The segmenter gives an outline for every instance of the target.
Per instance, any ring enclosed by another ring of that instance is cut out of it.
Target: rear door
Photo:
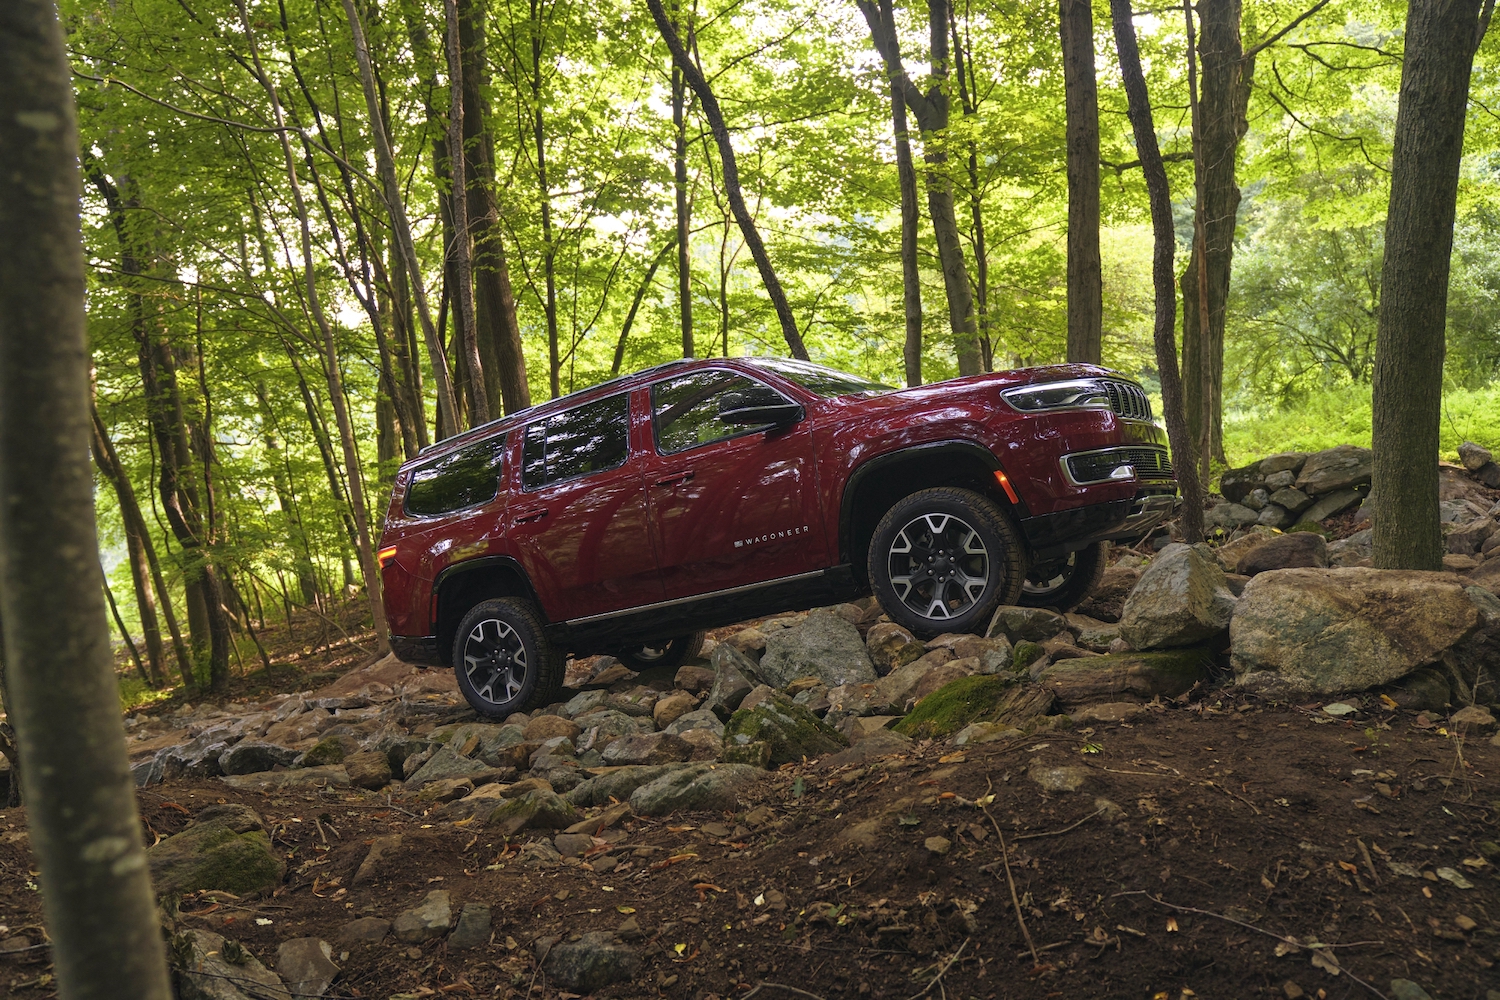
[[[736,391],[747,402],[774,402],[787,397],[764,382],[729,369],[703,369],[655,383],[650,389],[653,449],[645,464],[651,519],[666,598],[677,599],[794,576],[825,568],[829,563],[818,503],[811,432],[805,420],[783,429],[725,424],[717,415],[722,395]]]
[[[523,431],[520,491],[509,505],[509,536],[535,587],[548,619],[555,622],[597,615],[662,600],[662,587],[650,536],[641,454],[630,449],[630,394],[626,392],[585,403],[564,412],[532,422]]]

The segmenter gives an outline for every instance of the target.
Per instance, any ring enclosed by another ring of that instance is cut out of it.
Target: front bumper
[[[1175,511],[1182,501],[1176,494],[1158,490],[1138,492],[1133,498],[1090,505],[1022,519],[1020,525],[1034,558],[1052,558],[1085,548],[1098,541],[1123,541],[1130,543],[1137,542]]]
[[[418,665],[444,667],[449,665],[439,656],[437,637],[433,636],[412,637],[392,635],[390,641],[392,652],[402,661]]]

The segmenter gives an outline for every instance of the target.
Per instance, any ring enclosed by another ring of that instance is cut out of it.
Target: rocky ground
[[[1361,996],[1500,999],[1500,690],[1500,601],[1473,570],[1493,562],[1477,543],[1468,574],[1380,572],[1359,564],[1359,511],[1344,510],[1309,532],[1241,525],[1198,547],[1160,541],[1117,552],[1102,587],[1079,614],[1001,607],[984,635],[916,640],[867,601],[745,624],[714,633],[700,662],[636,675],[608,657],[570,663],[568,700],[504,720],[477,720],[446,671],[422,671],[388,657],[280,694],[243,684],[236,700],[135,713],[126,721],[148,852],[183,998],[511,996],[744,997],[754,993],[826,997]],[[24,814],[0,810],[0,993],[43,997],[54,992]],[[1480,476],[1455,471],[1444,492],[1464,492],[1447,538],[1500,514]]]

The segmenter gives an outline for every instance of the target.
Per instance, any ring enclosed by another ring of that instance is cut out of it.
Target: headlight
[[[1039,384],[1010,389],[1001,393],[1003,399],[1015,409],[1025,412],[1061,409],[1111,409],[1111,404],[1107,390],[1099,380],[1083,379]]]

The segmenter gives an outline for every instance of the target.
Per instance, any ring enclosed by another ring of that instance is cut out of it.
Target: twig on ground
[[[938,985],[946,973],[957,960],[970,942],[972,938],[967,938],[922,990],[907,1000],[918,1000],[928,994],[934,987]]]
[[[1382,883],[1369,851],[1363,840],[1357,838],[1356,843],[1364,861],[1370,872],[1372,878],[1377,886],[1380,886]]]
[[[810,992],[788,985],[762,981],[740,1000],[748,1000],[766,988],[783,990],[813,1000],[823,1000],[823,998]]]
[[[1025,923],[1008,858],[1008,848],[1000,825],[981,799],[980,807],[995,829],[1002,851],[1002,858],[1007,884],[1020,930],[1032,956],[1034,964],[1040,965],[1037,949]],[[987,797],[993,794],[991,781],[987,777]]]
[[[1222,914],[1200,908],[1184,906],[1168,902],[1158,897],[1152,896],[1145,890],[1134,890],[1113,894],[1112,898],[1131,896],[1143,896],[1151,901],[1175,911],[1202,915],[1233,924],[1272,938],[1298,949],[1319,950],[1326,949],[1330,951],[1342,947],[1351,947],[1379,942],[1353,942],[1345,945],[1320,943],[1316,948],[1295,939]],[[1381,1000],[1389,1000],[1389,998],[1372,985],[1356,976],[1346,968],[1339,966],[1340,971],[1349,976],[1351,980],[1362,986]]]
[[[1064,834],[1073,830],[1106,811],[1101,808],[1066,827],[1057,830],[1020,835],[1016,835],[1014,839],[1018,841],[1022,840],[1044,838]]]
[[[1262,811],[1247,798],[1224,787],[1211,780],[1205,780],[1203,784],[1218,789],[1233,798],[1240,800],[1250,807],[1256,815],[1262,815]]]

